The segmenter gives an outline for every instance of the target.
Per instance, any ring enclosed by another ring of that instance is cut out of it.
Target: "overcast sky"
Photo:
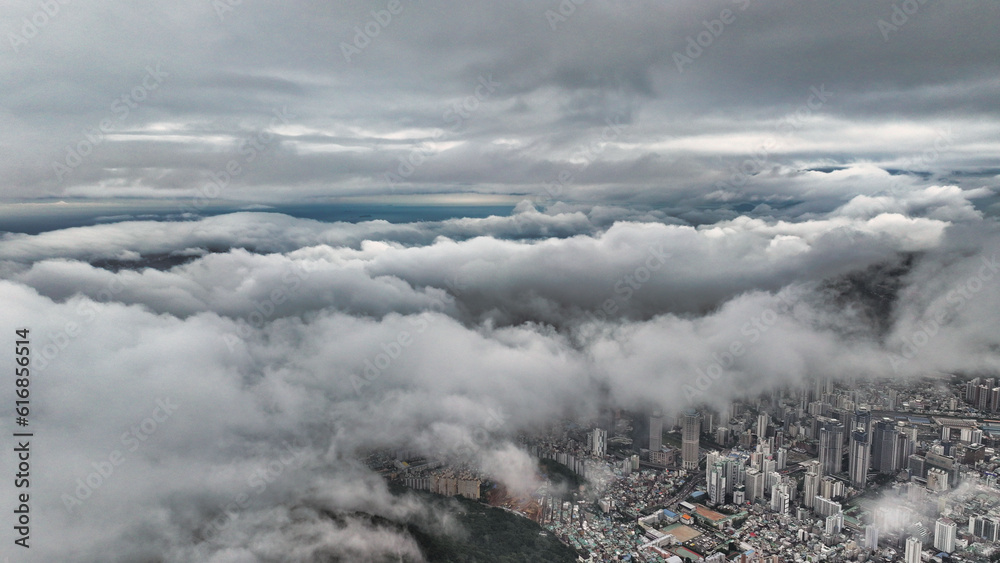
[[[532,459],[516,445],[516,434],[568,419],[587,426],[602,408],[723,411],[734,400],[809,384],[812,378],[936,377],[1000,372],[998,188],[1000,184],[1000,6],[994,2],[764,2],[486,1],[285,2],[271,6],[228,0],[136,4],[7,2],[1,15],[0,227],[0,239],[0,335],[28,325],[36,352],[31,415],[39,430],[33,461],[33,561],[143,561],[248,563],[340,557],[347,561],[422,560],[412,535],[369,525],[351,515],[357,510],[395,520],[424,517],[444,533],[462,533],[415,498],[390,496],[382,479],[357,461],[372,448],[410,447],[422,454],[472,463],[488,477],[521,491],[538,484]],[[510,214],[346,223],[261,211],[344,201],[384,203],[507,204]],[[76,228],[4,229],[5,219],[75,214],[106,217]],[[14,432],[13,387],[0,388],[0,433]],[[13,459],[3,456],[0,473],[13,475]],[[2,507],[15,492],[5,476]]]
[[[887,171],[972,189],[997,186],[1000,36],[995,29],[1000,9],[994,2],[922,3],[882,2],[702,1],[470,2],[286,2],[272,5],[228,0],[198,0],[161,7],[104,2],[56,5],[50,18],[35,1],[8,2],[0,22],[6,45],[0,64],[5,84],[0,94],[3,197],[11,200],[193,196],[235,159],[241,168],[219,197],[263,202],[412,193],[547,195],[544,186],[565,178],[559,199],[697,205],[736,202],[842,201],[845,192],[872,193],[892,189]]]

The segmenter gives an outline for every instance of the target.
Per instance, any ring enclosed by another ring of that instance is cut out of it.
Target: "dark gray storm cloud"
[[[838,4],[742,0],[707,2],[448,2],[429,1],[257,4],[220,2],[174,2],[169,10],[112,3],[62,4],[16,2],[6,8],[0,26],[5,36],[3,107],[4,197],[20,199],[48,198],[189,197],[198,193],[234,160],[241,166],[218,198],[265,201],[352,195],[467,192],[538,195],[564,175],[559,199],[599,201],[625,199],[659,205],[694,205],[721,201],[791,202],[827,193],[826,212],[858,194],[872,195],[887,188],[869,177],[845,186],[813,169],[884,169],[903,174],[901,184],[996,188],[997,83],[1000,40],[991,25],[1000,15],[994,3],[851,2]]]

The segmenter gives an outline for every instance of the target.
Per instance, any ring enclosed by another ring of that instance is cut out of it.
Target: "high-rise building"
[[[938,468],[948,474],[948,485],[955,488],[958,484],[959,474],[959,465],[955,458],[941,453],[930,451],[925,455],[926,468]]]
[[[772,459],[764,459],[762,462],[762,472],[770,479],[772,474],[776,473],[777,469],[777,463]],[[768,482],[766,486],[769,488],[774,482]]]
[[[782,477],[779,473],[775,472],[765,473],[765,494],[769,494],[775,484],[781,482]]]
[[[820,479],[820,491],[819,496],[827,499],[831,499],[843,496],[844,492],[844,483],[841,481],[829,476],[825,476]]]
[[[978,389],[976,407],[981,412],[985,412],[989,409],[990,401],[991,389],[985,385],[980,385]]]
[[[715,435],[715,439],[717,443],[723,446],[727,446],[729,441],[730,429],[727,427],[721,426],[716,429]]]
[[[949,518],[942,518],[937,520],[935,525],[934,548],[950,554],[955,550],[955,543],[957,535],[957,524]]]
[[[736,505],[743,505],[746,501],[745,487],[742,485],[738,485],[740,486],[735,487],[733,493],[733,503]]]
[[[870,550],[876,550],[878,546],[879,536],[879,529],[875,526],[870,524],[865,527],[865,547]]]
[[[595,428],[591,433],[590,437],[591,453],[598,457],[603,457],[606,455],[607,431],[601,428]]]
[[[726,490],[726,468],[724,462],[716,461],[709,471],[707,482],[708,488],[708,493],[711,503],[716,505],[724,503]]]
[[[893,473],[899,469],[898,461],[901,459],[897,450],[899,443],[897,439],[901,436],[894,422],[888,421],[880,421],[875,423],[872,435],[871,466],[874,471],[881,473]]]
[[[849,455],[849,475],[851,483],[855,488],[863,489],[866,486],[867,480],[869,460],[869,437],[868,433],[864,431],[861,425],[853,433],[852,431]]]
[[[969,522],[969,532],[979,538],[983,538],[989,541],[997,541],[1000,530],[1000,522],[995,518],[988,518],[980,516],[971,516]]]
[[[911,440],[908,433],[904,432],[898,432],[895,439],[896,443],[895,452],[895,462],[892,464],[896,471],[907,468],[908,457],[914,453],[916,449],[916,444],[915,440]]]
[[[780,471],[786,469],[787,459],[787,450],[784,448],[778,448],[775,454],[776,469]]]
[[[814,511],[818,516],[826,517],[838,513],[842,512],[842,506],[840,503],[820,497],[816,499]]]
[[[843,526],[843,512],[839,512],[826,517],[825,523],[825,531],[827,535],[832,535],[841,533]]]
[[[746,482],[745,480],[746,495],[751,502],[755,501],[760,498],[763,498],[765,489],[765,475],[758,469],[750,467],[746,472]]]
[[[662,442],[663,419],[661,411],[655,410],[649,418],[649,450],[656,452],[661,450]]]
[[[724,457],[720,452],[714,450],[710,451],[706,454],[706,481],[710,477],[714,464],[717,462],[723,461]]]
[[[916,477],[921,479],[926,477],[926,457],[915,454],[911,454],[908,458],[908,467],[911,478]]]
[[[703,414],[701,421],[701,433],[711,435],[714,433],[715,427],[715,420],[716,414],[709,412]]]
[[[943,492],[948,490],[948,476],[946,472],[937,468],[929,468],[927,474],[927,488],[932,491],[939,492]]]
[[[852,430],[862,429],[865,433],[870,434],[872,429],[872,416],[870,411],[862,409],[855,411],[853,417],[853,426]]]
[[[726,495],[732,494],[736,486],[745,484],[746,465],[743,458],[729,457],[724,462],[726,469]]]
[[[698,466],[699,446],[700,438],[700,415],[695,411],[691,410],[686,413],[683,418],[682,433],[682,463],[684,469],[692,471],[697,470]]]
[[[977,395],[978,389],[980,382],[980,378],[975,378],[966,383],[966,396],[965,398],[967,402],[975,404],[977,401]]]
[[[772,511],[787,515],[790,512],[791,502],[793,500],[792,493],[793,484],[786,477],[773,484],[771,490],[771,501],[770,506]]]
[[[912,536],[907,538],[905,546],[905,563],[921,563],[921,553],[922,549],[921,545],[921,541],[918,537]]]
[[[823,475],[829,475],[840,473],[842,464],[843,452],[843,439],[844,429],[843,425],[838,422],[830,420],[824,424],[819,433],[819,458]]]
[[[769,422],[769,417],[767,413],[762,412],[758,415],[757,426],[757,430],[758,442],[762,441],[766,438],[767,434],[767,430]]]
[[[813,508],[816,496],[819,494],[819,487],[821,475],[818,462],[813,462],[807,468],[803,484],[803,505],[809,508]]]

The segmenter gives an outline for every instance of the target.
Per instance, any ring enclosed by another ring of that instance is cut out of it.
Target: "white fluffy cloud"
[[[859,214],[852,203],[830,215],[795,221],[741,218],[696,227],[630,220],[601,227],[588,218],[564,236],[512,240],[490,234],[508,228],[517,217],[401,225],[381,223],[328,225],[271,214],[239,214],[186,223],[123,223],[32,235],[9,235],[1,248],[6,335],[19,325],[32,328],[36,373],[32,388],[32,419],[36,425],[33,510],[37,560],[98,559],[105,553],[169,560],[266,561],[294,545],[298,555],[335,553],[358,560],[386,553],[417,554],[412,539],[389,528],[363,525],[352,510],[396,518],[427,512],[414,499],[389,496],[383,482],[356,461],[368,448],[405,447],[472,462],[513,488],[528,489],[535,480],[529,458],[512,442],[514,434],[568,416],[584,420],[605,405],[675,411],[697,402],[722,407],[732,398],[797,384],[813,376],[879,376],[1000,370],[995,330],[998,237],[993,223],[967,216],[962,223],[894,212]],[[178,251],[190,260],[161,270],[138,267],[149,255]],[[926,195],[939,206],[963,207],[944,191]],[[3,431],[12,431],[10,400],[0,410]],[[116,268],[95,267],[116,256]]]

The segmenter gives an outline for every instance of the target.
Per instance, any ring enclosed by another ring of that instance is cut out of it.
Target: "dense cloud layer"
[[[418,552],[411,538],[390,527],[374,525],[355,511],[392,518],[420,517],[456,534],[455,527],[410,498],[397,499],[356,459],[371,448],[405,447],[480,467],[512,488],[528,490],[536,483],[530,458],[512,443],[515,434],[567,417],[584,422],[605,406],[676,411],[696,404],[722,409],[730,400],[824,376],[841,378],[996,372],[1000,367],[996,351],[1000,238],[993,223],[970,216],[966,199],[948,200],[948,190],[930,190],[921,197],[885,200],[880,214],[860,198],[825,216],[796,221],[744,218],[695,227],[658,222],[623,221],[604,226],[586,213],[535,217],[570,230],[559,237],[501,239],[518,217],[409,224],[326,224],[271,214],[237,214],[189,222],[132,222],[4,238],[1,289],[7,335],[17,323],[31,327],[37,353],[32,415],[38,426],[34,519],[37,561],[65,559],[71,553],[88,560],[160,558],[170,561],[269,561],[295,547],[296,557],[336,553],[354,560]],[[162,270],[141,267],[148,255],[173,252],[185,255],[184,262]],[[0,410],[4,431],[11,431],[10,400]],[[921,208],[923,216],[896,213]]]
[[[404,447],[480,468],[514,490],[530,490],[538,480],[515,435],[565,417],[584,423],[608,406],[675,411],[697,404],[723,409],[729,401],[817,377],[921,376],[955,372],[996,374],[998,368],[997,164],[998,8],[996,3],[721,1],[461,2],[403,0],[261,4],[224,0],[133,6],[96,0],[87,2],[9,2],[0,19],[4,39],[0,187],[0,293],[3,335],[29,325],[34,343],[33,560],[246,562],[339,557],[352,561],[419,556],[413,538],[381,520],[419,519],[446,533],[461,534],[452,521],[409,496],[396,497],[358,460],[372,449]],[[516,205],[510,216],[407,222],[327,223],[263,211],[330,203]],[[0,390],[0,431],[13,432],[12,389]],[[101,225],[52,230],[45,222]]]

